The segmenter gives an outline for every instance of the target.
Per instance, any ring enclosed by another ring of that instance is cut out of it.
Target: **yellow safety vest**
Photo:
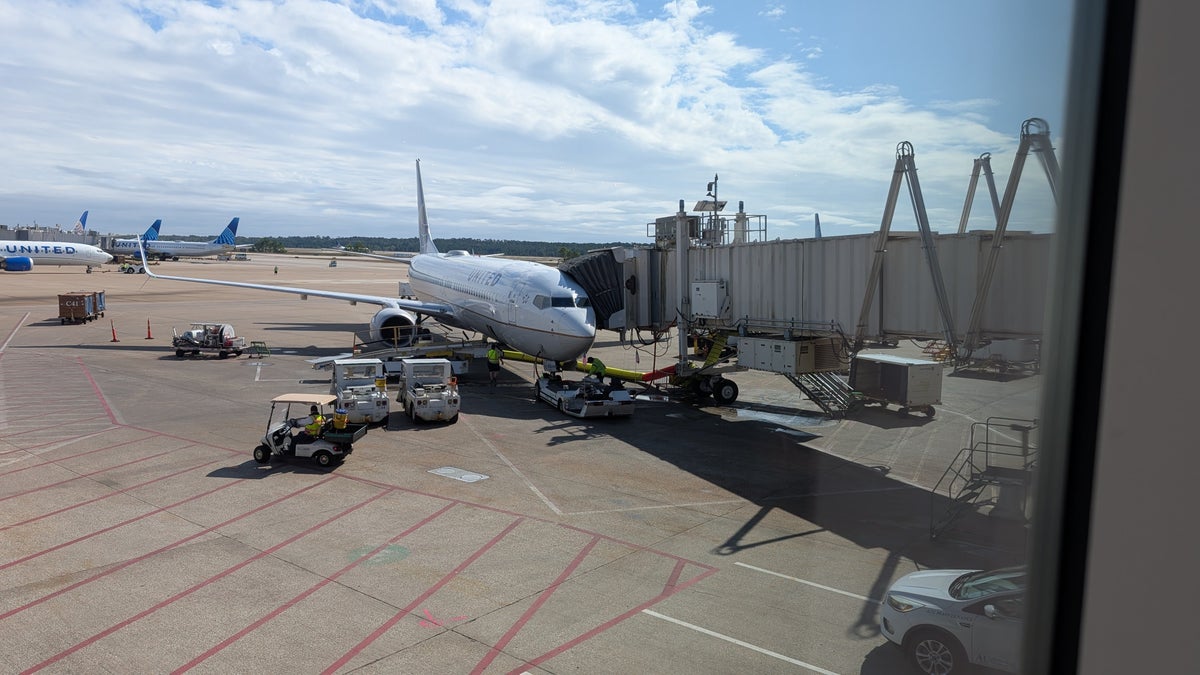
[[[322,415],[313,416],[312,422],[305,426],[305,429],[310,436],[317,436],[324,424],[324,419]]]
[[[490,349],[487,353],[488,362],[494,364],[498,364],[501,358],[501,351],[494,349]]]

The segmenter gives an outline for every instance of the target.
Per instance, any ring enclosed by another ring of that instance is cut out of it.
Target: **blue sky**
[[[503,0],[426,0],[239,2],[0,0],[0,93],[7,113],[0,137],[0,224],[70,224],[87,208],[91,227],[103,232],[139,233],[159,217],[165,234],[216,234],[231,217],[241,216],[240,235],[414,236],[416,218],[413,161],[420,157],[431,226],[436,236],[587,242],[648,242],[646,224],[704,196],[706,183],[719,173],[721,198],[767,216],[769,238],[811,237],[813,212],[820,212],[824,235],[869,233],[879,227],[899,141],[911,141],[932,226],[944,232],[956,229],[974,157],[989,151],[1000,190],[1010,171],[1023,119],[1046,118],[1055,139],[1061,136],[1071,6],[1065,1],[878,2],[693,0],[670,2]],[[1031,160],[1022,179],[1010,229],[1048,230],[1052,209],[1045,178]],[[893,229],[912,229],[912,207],[902,195]],[[971,227],[989,228],[990,210],[978,196]]]

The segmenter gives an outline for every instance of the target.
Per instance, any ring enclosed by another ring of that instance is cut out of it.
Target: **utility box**
[[[719,280],[717,281],[694,281],[690,284],[692,289],[691,298],[691,309],[693,318],[721,318],[727,310],[728,298],[725,281]]]
[[[738,364],[752,369],[794,375],[809,373],[844,371],[844,365],[837,352],[837,346],[832,338],[820,338],[796,340],[769,338],[742,337],[737,340],[738,356]]]
[[[922,409],[932,417],[934,404],[940,404],[943,365],[933,361],[882,354],[860,354],[852,360],[849,383],[851,388],[867,399],[884,405],[891,403],[901,406],[904,413],[909,409]]]

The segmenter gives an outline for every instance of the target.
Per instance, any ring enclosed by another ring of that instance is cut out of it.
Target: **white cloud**
[[[0,222],[46,222],[89,207],[95,227],[133,233],[160,216],[167,232],[205,234],[232,215],[242,216],[242,235],[315,234],[330,230],[376,236],[410,236],[415,219],[412,159],[422,156],[431,218],[437,234],[555,240],[644,240],[646,221],[673,212],[676,199],[693,199],[714,172],[723,174],[722,195],[748,201],[791,236],[810,235],[812,210],[821,211],[826,234],[833,228],[876,226],[899,140],[911,140],[917,148],[923,180],[933,194],[961,192],[971,161],[979,152],[1016,146],[1015,136],[988,129],[982,114],[990,102],[964,99],[918,109],[892,88],[836,91],[784,57],[750,45],[748,38],[704,27],[709,9],[693,0],[668,3],[661,14],[646,16],[630,2],[513,0],[491,2],[417,0],[236,2],[216,6],[177,0],[149,0],[135,4],[0,1],[0,92],[6,107],[0,164]]]

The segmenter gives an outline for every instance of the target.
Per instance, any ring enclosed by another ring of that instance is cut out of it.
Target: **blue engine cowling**
[[[12,257],[7,257],[0,260],[0,264],[6,271],[15,272],[20,272],[31,271],[33,268],[33,262],[31,258],[22,256],[16,256]]]

